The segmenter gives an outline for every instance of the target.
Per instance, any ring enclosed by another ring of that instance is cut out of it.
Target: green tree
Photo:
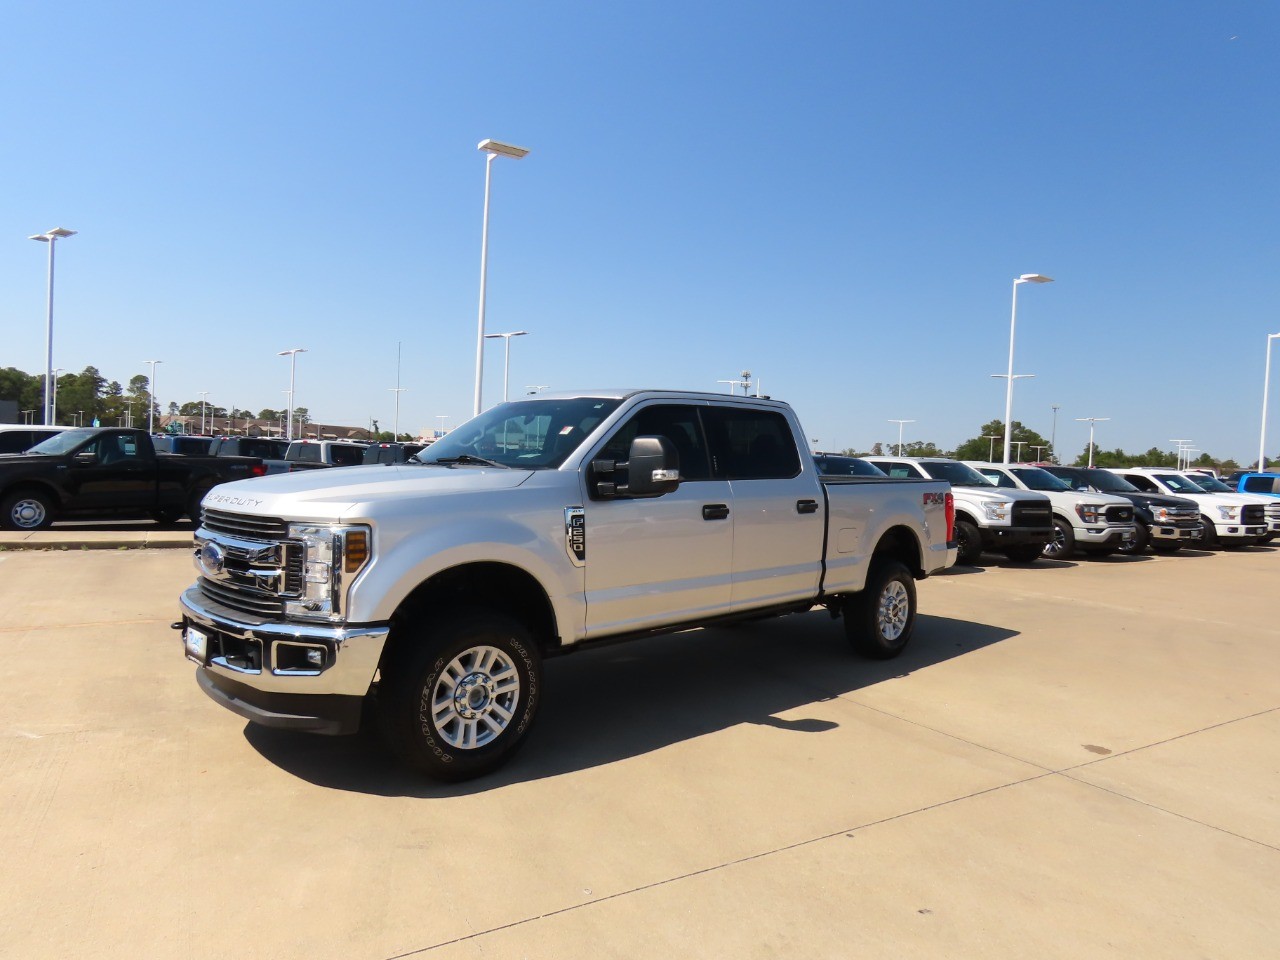
[[[993,420],[983,425],[978,436],[965,441],[958,446],[952,455],[957,459],[985,461],[992,457],[998,461],[1002,460],[1004,427],[1003,420]],[[1011,458],[1027,462],[1039,459],[1053,459],[1053,449],[1047,440],[1037,432],[1026,427],[1015,419],[1011,424]]]
[[[945,457],[950,456],[949,452],[943,450],[933,443],[926,441],[903,442],[901,455],[913,457]],[[898,447],[895,443],[894,450]]]

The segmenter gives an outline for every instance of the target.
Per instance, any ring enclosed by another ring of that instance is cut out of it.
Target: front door
[[[654,402],[637,409],[588,460],[626,461],[632,439],[637,436],[666,436],[680,453],[681,484],[675,491],[657,498],[584,500],[585,534],[586,635],[593,638],[711,617],[729,612],[734,529],[732,491],[728,481],[712,479],[699,405]]]

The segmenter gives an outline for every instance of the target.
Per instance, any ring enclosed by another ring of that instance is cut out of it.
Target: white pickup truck
[[[221,486],[207,496],[195,538],[198,579],[181,597],[184,648],[202,688],[217,702],[257,724],[331,734],[353,733],[370,698],[390,743],[409,763],[440,779],[463,780],[495,769],[520,745],[539,707],[542,659],[604,641],[823,607],[842,619],[854,649],[876,659],[896,656],[912,635],[916,611],[915,581],[955,563],[953,494],[945,481],[819,476],[792,409],[769,399],[663,391],[600,391],[583,394],[542,394],[496,407],[449,433],[408,464],[291,473]]]
[[[1130,501],[1113,495],[1075,490],[1066,482],[1035,465],[966,461],[972,467],[1000,488],[1028,490],[1041,493],[1048,497],[1053,509],[1053,537],[1045,547],[1043,554],[1047,559],[1064,560],[1078,551],[1104,557],[1126,545],[1133,539],[1136,530],[1133,505]]]
[[[1046,546],[1053,539],[1052,508],[1047,496],[1018,489],[1001,488],[966,464],[949,458],[928,458],[869,456],[862,459],[874,464],[891,477],[929,477],[948,481],[952,486],[956,503],[955,537],[958,545],[958,561],[965,564],[978,564],[984,551],[1003,553],[1009,560],[1019,563],[1030,563],[1039,559]]]

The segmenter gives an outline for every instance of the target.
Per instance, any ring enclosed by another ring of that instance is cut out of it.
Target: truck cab
[[[1041,468],[1030,464],[1001,464],[974,461],[967,463],[1002,490],[1008,488],[1034,491],[1046,495],[1052,503],[1054,534],[1043,550],[1047,559],[1066,559],[1078,551],[1105,557],[1131,542],[1135,533],[1133,505],[1127,499],[1107,494],[1079,491],[1061,479]]]

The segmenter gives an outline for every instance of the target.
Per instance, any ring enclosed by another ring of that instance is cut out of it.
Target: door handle
[[[803,499],[796,502],[797,513],[802,514],[812,514],[817,512],[819,508],[818,501],[810,499]]]
[[[702,515],[705,520],[714,520],[725,519],[730,516],[730,510],[727,504],[710,504],[702,506]]]

